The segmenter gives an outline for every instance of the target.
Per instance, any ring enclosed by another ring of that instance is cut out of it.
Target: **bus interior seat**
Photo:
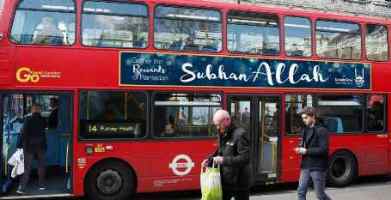
[[[341,118],[337,117],[324,117],[324,121],[325,125],[327,128],[329,132],[336,133],[343,133],[343,124]]]

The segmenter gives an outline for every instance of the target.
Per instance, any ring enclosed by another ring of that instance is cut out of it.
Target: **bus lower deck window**
[[[299,113],[306,107],[313,107],[313,95],[287,95],[285,99],[286,108],[285,117],[285,123],[286,133],[290,135],[295,135],[300,134],[300,132],[304,126],[304,124]]]
[[[142,138],[145,136],[146,122],[146,97],[144,93],[130,92],[95,91],[86,91],[81,93],[80,98],[80,134],[81,138],[86,139],[120,138]]]
[[[322,123],[327,127],[330,132],[339,134],[348,133],[362,133],[363,129],[363,106],[364,100],[362,95],[341,95],[329,96],[323,95],[317,97],[317,103],[316,107],[317,109],[317,113]]]
[[[221,108],[221,96],[216,94],[209,94],[199,95],[184,93],[162,93],[156,95],[154,99],[154,117],[153,121],[154,125],[154,135],[163,138],[195,138],[216,136],[215,129],[212,122],[214,112]]]
[[[385,117],[385,111],[386,99],[384,95],[379,95],[375,94],[373,95],[369,95],[367,99],[367,131],[372,132],[380,132],[384,131],[385,125],[386,124]]]

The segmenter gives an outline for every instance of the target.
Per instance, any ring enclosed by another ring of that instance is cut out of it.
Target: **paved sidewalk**
[[[364,177],[352,185],[344,188],[327,188],[327,192],[332,199],[333,200],[391,200],[391,177]],[[253,192],[250,199],[253,200],[297,200],[296,189],[297,185],[293,184],[288,185],[286,184],[282,184],[280,185],[275,185],[268,187],[255,188],[255,192]],[[191,191],[189,192],[159,193],[139,195],[135,200],[200,200],[200,191]],[[307,200],[317,200],[315,193],[311,188]]]
[[[391,200],[391,183],[385,183],[381,184],[377,184],[360,186],[355,186],[343,188],[330,188],[326,191],[333,200],[370,200]],[[252,196],[250,200],[293,200],[297,199],[296,195],[296,191],[292,190],[286,192],[271,194],[257,194]],[[314,190],[310,190],[307,200],[317,200]]]

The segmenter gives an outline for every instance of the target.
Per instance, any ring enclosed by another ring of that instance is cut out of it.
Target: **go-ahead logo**
[[[184,176],[190,173],[192,169],[193,167],[194,169],[195,164],[189,156],[184,154],[180,154],[175,157],[169,165],[169,168],[171,168],[173,173],[178,176]]]
[[[18,69],[16,73],[16,77],[17,81],[24,83],[29,82],[35,83],[39,82],[40,78],[39,72],[36,72],[27,67],[22,67]]]
[[[56,79],[61,78],[61,72],[55,71],[36,71],[28,67],[21,67],[17,69],[16,74],[16,79],[18,82],[25,83],[31,82],[32,83],[36,83],[40,81],[42,79]]]

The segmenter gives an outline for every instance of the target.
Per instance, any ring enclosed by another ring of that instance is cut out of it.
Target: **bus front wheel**
[[[343,187],[348,185],[352,183],[356,177],[357,175],[357,165],[356,161],[354,157],[351,153],[342,151],[338,152],[331,157],[328,173],[328,179],[331,185],[339,187]]]
[[[135,180],[132,172],[129,167],[125,164],[121,162],[115,161],[105,161],[102,163],[100,163],[93,167],[86,177],[85,186],[85,191],[88,199],[95,200],[121,200],[130,199],[134,195],[135,191]]]

